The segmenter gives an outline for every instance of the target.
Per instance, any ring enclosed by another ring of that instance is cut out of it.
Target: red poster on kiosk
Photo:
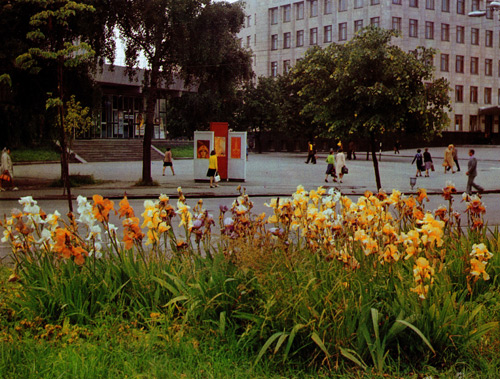
[[[210,131],[214,131],[214,148],[216,152],[218,159],[218,169],[221,179],[228,179],[228,156],[227,152],[228,138],[228,122],[210,122]]]

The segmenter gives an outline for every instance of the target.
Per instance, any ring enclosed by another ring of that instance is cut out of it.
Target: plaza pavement
[[[306,190],[314,189],[320,186],[330,188],[334,185],[347,195],[361,195],[367,190],[375,191],[376,187],[374,171],[372,161],[367,159],[367,152],[356,152],[357,159],[348,161],[349,174],[344,177],[344,183],[324,183],[326,164],[326,153],[319,153],[317,164],[304,164],[306,153],[271,152],[262,154],[250,153],[247,163],[246,181],[241,183],[237,182],[222,182],[218,188],[209,188],[208,182],[195,182],[193,178],[193,159],[174,159],[175,177],[167,166],[166,176],[162,176],[162,161],[152,161],[152,177],[160,185],[152,187],[137,186],[136,182],[142,177],[142,162],[71,163],[70,174],[92,175],[101,183],[72,188],[73,197],[80,195],[88,197],[98,194],[108,198],[122,198],[125,194],[130,198],[156,198],[162,193],[173,197],[177,197],[177,188],[181,186],[187,198],[234,197],[238,193],[236,189],[238,185],[246,188],[246,192],[252,196],[290,196],[296,189],[298,185],[303,185]],[[436,170],[430,177],[419,177],[413,191],[410,186],[410,177],[415,176],[415,165],[410,164],[417,149],[403,150],[397,155],[392,151],[383,151],[376,156],[381,158],[379,165],[382,188],[388,192],[395,188],[405,193],[415,192],[419,187],[425,188],[429,195],[440,194],[447,181],[451,180],[455,185],[459,193],[464,191],[467,179],[466,174],[469,148],[475,148],[478,161],[478,174],[476,182],[485,188],[486,193],[500,193],[500,182],[498,178],[500,171],[500,146],[465,146],[457,146],[461,171],[454,174],[444,174],[442,164],[445,147],[437,147],[429,148]],[[60,163],[54,162],[41,164],[18,164],[14,166],[15,179],[19,184],[19,190],[0,192],[0,200],[12,200],[29,195],[37,199],[63,199],[62,188],[50,188],[47,183],[60,177]]]

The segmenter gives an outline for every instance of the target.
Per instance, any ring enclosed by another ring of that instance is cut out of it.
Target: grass
[[[71,187],[77,187],[85,185],[91,185],[99,183],[99,181],[95,180],[93,176],[94,175],[86,175],[76,174],[74,175],[70,175],[70,183]],[[64,184],[61,179],[57,179],[50,184],[50,187],[62,187],[65,185]]]
[[[126,198],[119,203],[124,229],[122,239],[113,232],[108,217],[114,206],[111,201],[97,197],[91,203],[81,200],[76,223],[57,222],[57,217],[40,213],[35,201],[23,198],[24,212],[4,221],[4,237],[11,240],[13,268],[0,268],[0,378],[48,377],[259,378],[348,378],[499,377],[500,369],[498,357],[500,306],[500,233],[482,228],[463,233],[458,224],[436,220],[429,211],[421,215],[424,197],[417,201],[394,192],[390,198],[368,194],[355,203],[337,193],[326,194],[299,188],[292,199],[270,201],[275,214],[268,217],[251,214],[252,201],[242,192],[229,210],[222,207],[218,218],[221,235],[212,235],[211,226],[218,219],[204,210],[201,201],[188,207],[180,189],[176,208],[166,196],[144,203],[143,222],[135,216]],[[483,208],[478,197],[466,200],[477,213]],[[185,232],[173,233],[172,224],[183,223]],[[401,254],[419,253],[420,257],[396,255],[399,247]],[[491,277],[476,277],[476,270],[486,275],[485,267]],[[375,246],[384,247],[373,254],[368,249]],[[340,216],[344,224],[335,223]]]
[[[24,162],[47,161],[60,161],[60,153],[49,147],[38,147],[36,148],[24,148],[16,149],[11,151],[11,157],[14,162]]]
[[[185,145],[187,146],[182,146],[172,147],[171,149],[173,158],[193,158],[194,150],[193,146],[191,145]],[[163,152],[165,152],[167,147],[161,146],[158,148]]]

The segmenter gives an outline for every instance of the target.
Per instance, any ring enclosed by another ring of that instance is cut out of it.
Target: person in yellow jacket
[[[214,178],[217,173],[218,169],[217,158],[215,150],[212,150],[209,159],[209,164],[207,174],[208,177],[210,177],[210,188],[214,188]],[[218,184],[215,183],[215,187],[218,187]]]

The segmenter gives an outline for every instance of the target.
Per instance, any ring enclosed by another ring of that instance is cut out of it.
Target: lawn
[[[442,192],[447,205],[431,211],[425,208],[427,193],[421,188],[416,195],[405,196],[395,189],[391,194],[367,192],[355,202],[332,189],[328,193],[322,188],[306,191],[301,185],[290,198],[271,199],[271,216],[252,214],[253,201],[242,190],[230,209],[221,206],[219,215],[207,213],[201,200],[189,205],[180,188],[176,202],[161,194],[157,201],[145,200],[143,211],[131,209],[126,197],[117,204],[96,194],[92,199],[79,198],[75,219],[65,221],[59,213],[45,214],[30,197],[20,199],[21,210],[2,222],[5,242],[11,242],[13,264],[1,269],[0,315],[1,336],[0,376],[8,378],[68,377],[87,378],[101,377],[272,378],[416,378],[432,377],[499,378],[500,316],[500,233],[484,226],[484,206],[479,196],[464,197],[468,209],[461,215],[452,210],[456,191],[450,183]],[[118,236],[108,214],[116,211],[123,220],[123,235]],[[173,233],[173,222],[181,226],[181,233]]]

